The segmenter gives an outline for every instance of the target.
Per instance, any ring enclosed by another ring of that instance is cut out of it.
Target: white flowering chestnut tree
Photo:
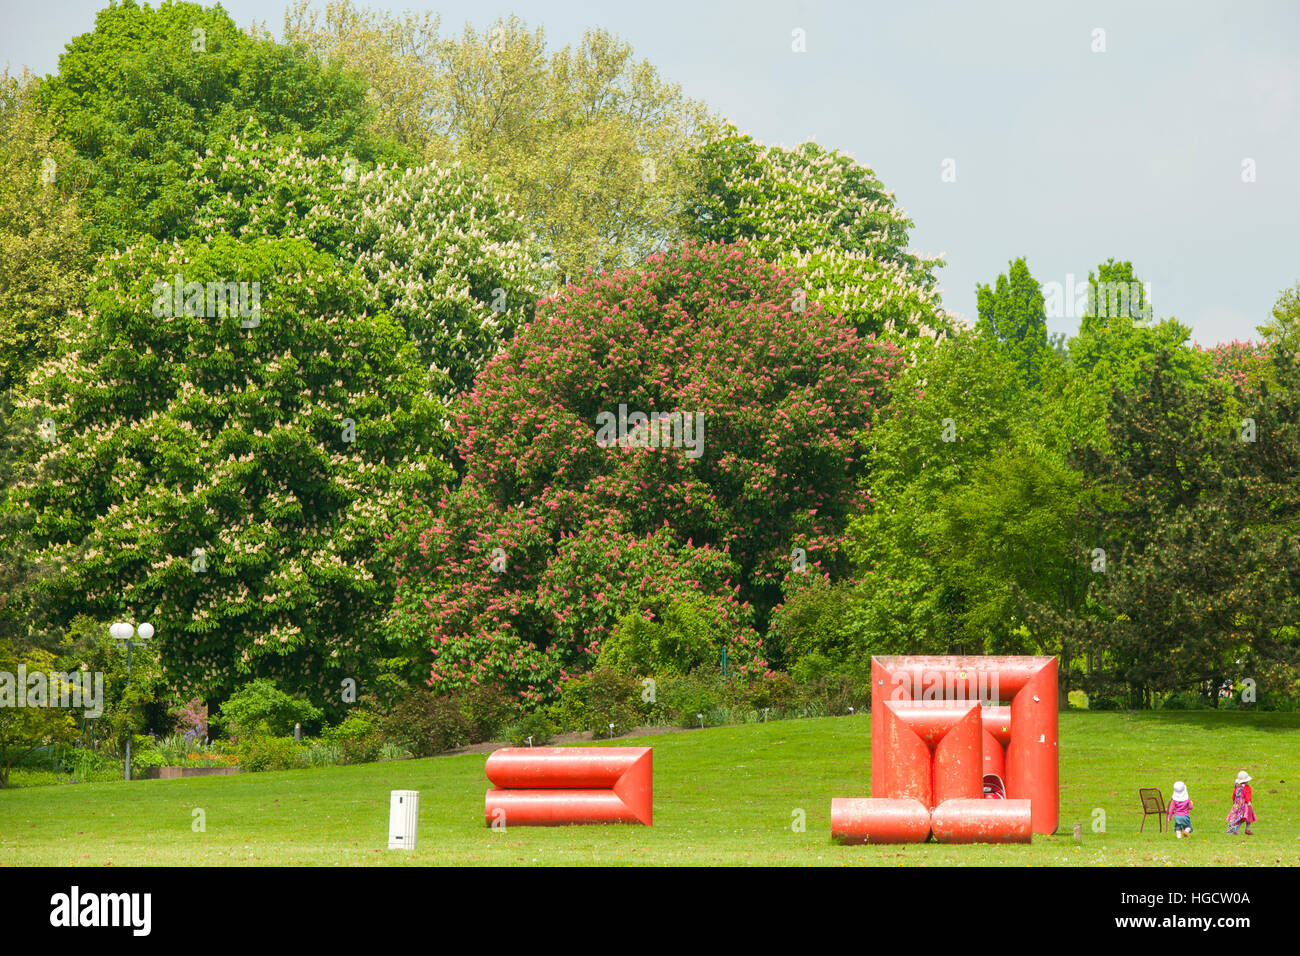
[[[348,155],[310,156],[295,148],[276,145],[254,121],[219,154],[210,152],[197,165],[202,203],[193,233],[206,239],[223,232],[240,237],[271,235],[300,237],[347,262],[357,263],[367,280],[365,290],[371,310],[385,310],[400,324],[430,370],[434,391],[447,396],[467,389],[482,366],[532,313],[545,279],[540,253],[516,215],[495,191],[493,181],[458,164],[432,164],[405,170],[382,166],[367,169]]]
[[[802,311],[810,301],[850,320],[861,335],[890,333],[901,339],[950,331],[954,323],[942,307],[934,270],[943,264],[941,258],[921,256],[908,250],[908,231],[913,225],[872,171],[840,152],[808,142],[789,149],[765,146],[728,124],[692,154],[691,166],[696,188],[683,213],[683,231],[697,241],[744,242],[760,256],[799,273],[803,279],[794,294],[794,308]]]
[[[21,477],[11,488],[4,507],[30,514],[22,533],[42,569],[40,604],[65,623],[78,614],[151,621],[169,683],[216,699],[252,677],[272,677],[282,687],[337,706],[347,677],[361,685],[387,652],[375,623],[390,598],[391,561],[377,563],[375,541],[381,539],[395,498],[440,487],[451,478],[444,403],[430,391],[419,352],[395,318],[374,308],[366,275],[300,239],[219,236],[174,243],[151,240],[104,258],[96,271],[85,312],[72,316],[55,357],[34,370],[19,408],[36,434]]]

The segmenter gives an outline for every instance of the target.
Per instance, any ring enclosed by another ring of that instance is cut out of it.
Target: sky
[[[1149,289],[1157,318],[1177,317],[1203,345],[1254,337],[1281,291],[1300,279],[1300,1],[1154,2],[832,2],[828,0],[657,0],[647,3],[530,0],[423,3],[418,0],[372,1],[363,5],[439,12],[444,33],[458,32],[466,21],[481,28],[512,12],[545,29],[550,45],[574,44],[591,25],[616,32],[666,77],[762,142],[789,146],[809,139],[843,151],[874,171],[914,222],[912,248],[947,261],[938,274],[946,308],[974,321],[976,284],[992,282],[1022,255],[1036,280],[1068,291],[1108,258],[1130,261]],[[44,74],[55,71],[65,43],[90,28],[105,0],[0,0],[0,64]],[[261,20],[279,34],[285,0],[227,0],[222,5],[241,27]],[[1048,331],[1074,333],[1079,319],[1069,306],[1048,314]]]

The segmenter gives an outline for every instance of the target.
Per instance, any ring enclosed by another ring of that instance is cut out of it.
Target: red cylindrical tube
[[[1011,723],[1011,737],[1006,749],[1006,779],[1009,798],[1032,801],[1033,832],[1049,834],[1057,830],[1059,815],[1059,772],[1057,682],[1057,660],[1051,657],[1016,696],[1010,705]]]
[[[831,831],[833,839],[845,844],[917,843],[926,841],[930,831],[930,813],[920,801],[911,799],[861,798],[833,798],[831,806]]]
[[[557,788],[562,789],[611,789],[635,763],[646,755],[648,748],[614,747],[559,748],[501,748],[492,753],[485,763],[486,776],[499,788],[508,789]]]
[[[1029,843],[1032,839],[1030,800],[989,800],[964,798],[948,800],[936,807],[931,816],[931,827],[937,841],[944,843]]]
[[[561,791],[552,789],[524,789],[518,790],[492,789],[485,794],[485,820],[488,825],[554,826],[592,824],[635,824],[641,822],[634,811],[611,789],[574,789]]]

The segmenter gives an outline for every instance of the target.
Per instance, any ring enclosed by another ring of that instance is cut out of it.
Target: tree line
[[[978,322],[968,327],[941,306],[936,260],[909,249],[910,221],[870,169],[818,144],[770,147],[737,130],[602,30],[558,51],[517,17],[445,37],[435,17],[371,12],[347,2],[289,8],[280,42],[260,26],[241,32],[220,8],[110,5],[47,77],[5,75],[0,105],[0,639],[21,650],[88,657],[117,617],[154,622],[161,679],[177,698],[220,701],[256,678],[338,711],[340,685],[507,689],[524,709],[544,703],[633,632],[670,645],[679,631],[637,623],[686,620],[738,679],[864,677],[871,653],[1058,653],[1063,687],[1142,704],[1183,691],[1214,701],[1229,682],[1279,706],[1297,697],[1296,372],[1300,285],[1283,294],[1256,341],[1203,350],[1176,319],[1156,320],[1144,292],[1112,310],[1106,288],[1144,289],[1129,262],[1110,260],[1089,277],[1092,306],[1068,341],[1048,337],[1043,293],[1022,258],[978,293]],[[698,455],[668,444],[595,440],[599,420],[623,408],[702,420]],[[256,312],[208,292],[234,285],[256,291]],[[160,316],[158,288],[178,290]]]

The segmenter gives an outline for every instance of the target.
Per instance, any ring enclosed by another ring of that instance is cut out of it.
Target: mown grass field
[[[655,827],[488,828],[483,824],[484,754],[470,754],[357,766],[209,778],[29,787],[0,791],[0,865],[108,866],[153,865],[930,865],[1140,866],[1300,864],[1300,714],[1165,712],[1150,713],[1066,713],[1061,716],[1062,802],[1060,833],[1025,846],[837,846],[828,838],[831,797],[869,795],[869,715],[786,721],[659,735],[640,741],[655,748]],[[1139,786],[1159,786],[1167,798],[1175,779],[1186,780],[1193,800],[1196,836],[1179,841],[1159,831],[1153,816],[1140,835]],[[386,850],[388,795],[391,789],[417,789],[421,794],[419,848],[411,854]],[[1253,837],[1229,837],[1223,830],[1235,774],[1243,766],[1251,772],[1258,820]],[[1092,832],[1096,809],[1105,813],[1105,833]],[[194,809],[203,810],[206,832],[193,831]],[[803,833],[790,829],[799,809],[807,816]],[[1076,846],[1071,831],[1076,821],[1083,823],[1083,843]],[[636,738],[621,738],[614,745],[635,745]]]

